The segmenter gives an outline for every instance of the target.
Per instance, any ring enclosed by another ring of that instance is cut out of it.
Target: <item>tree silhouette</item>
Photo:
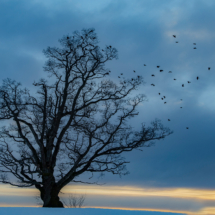
[[[81,33],[76,31],[72,36],[65,36],[59,40],[62,48],[48,48],[43,52],[48,59],[43,69],[48,72],[52,78],[48,81],[43,79],[33,84],[38,90],[36,96],[32,96],[28,89],[21,89],[21,84],[9,79],[4,80],[0,90],[0,120],[8,123],[0,129],[0,169],[1,173],[0,182],[20,187],[26,187],[35,186],[40,192],[40,196],[43,201],[43,207],[64,207],[58,196],[62,188],[71,182],[84,182],[76,179],[85,172],[92,173],[96,172],[101,173],[106,172],[123,175],[127,173],[126,168],[127,161],[120,154],[142,147],[150,147],[151,141],[162,139],[173,132],[164,127],[159,120],[154,120],[149,128],[142,124],[140,131],[133,131],[131,126],[126,125],[126,120],[139,114],[135,109],[139,103],[143,102],[145,97],[142,93],[132,98],[126,97],[144,82],[141,76],[123,81],[118,85],[105,77],[111,72],[104,68],[107,61],[117,58],[117,50],[111,46],[105,46],[104,51],[100,51],[96,34],[94,29],[83,29]],[[14,175],[18,179],[16,183],[9,180],[7,173]]]

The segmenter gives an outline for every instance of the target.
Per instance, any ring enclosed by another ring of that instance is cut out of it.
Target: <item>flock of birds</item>
[[[166,96],[162,96],[164,97],[161,97],[161,101],[162,100],[166,99]],[[151,74],[152,77],[155,77],[155,74]],[[155,87],[154,86],[156,85],[152,83],[151,86]],[[163,72],[163,69],[158,70],[161,72]],[[172,80],[176,81],[178,79],[175,78]],[[192,81],[187,81],[188,84],[192,83],[190,82]],[[196,79],[199,80],[199,76],[197,76]],[[212,69],[210,68],[212,67],[208,67],[208,70]],[[176,35],[173,35],[174,38],[176,38]],[[165,104],[168,102],[164,101],[164,105]],[[196,43],[194,43],[192,44],[196,46]],[[158,68],[160,68],[159,64],[157,67]],[[197,49],[195,46],[193,49]],[[146,64],[143,64],[143,66],[146,66]],[[170,73],[172,73],[172,71],[167,72]],[[184,87],[184,84],[182,84],[182,87]],[[189,127],[186,127],[186,129],[189,129]],[[133,70],[134,73],[137,71]],[[160,91],[158,94],[161,95]],[[168,121],[171,121],[169,118]],[[178,41],[175,42],[178,43]],[[123,75],[123,73],[120,74]],[[120,78],[120,76],[117,77]],[[183,100],[181,99],[180,99],[181,101]],[[181,106],[180,108],[182,108]]]

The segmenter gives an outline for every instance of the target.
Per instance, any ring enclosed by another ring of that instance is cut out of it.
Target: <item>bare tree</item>
[[[64,207],[58,196],[61,189],[71,182],[79,182],[88,183],[76,179],[84,173],[99,173],[108,172],[122,175],[127,173],[126,168],[127,161],[120,154],[124,152],[128,152],[141,147],[147,147],[151,145],[151,141],[162,139],[173,132],[163,126],[159,120],[152,121],[151,127],[147,127],[143,124],[139,131],[133,131],[131,126],[126,125],[127,119],[138,115],[136,108],[139,103],[143,102],[145,98],[144,94],[139,94],[132,98],[128,98],[129,94],[143,84],[143,78],[140,76],[122,81],[118,85],[106,77],[111,72],[104,68],[107,61],[117,58],[117,50],[111,46],[106,46],[104,50],[100,50],[94,29],[85,29],[81,32],[74,32],[73,36],[65,36],[59,40],[62,48],[47,48],[44,53],[48,59],[44,68],[51,76],[50,83],[43,79],[33,84],[38,88],[37,97],[30,94],[29,90],[21,88],[21,84],[9,79],[4,80],[0,90],[0,120],[8,123],[0,129],[0,169],[1,173],[0,182],[20,187],[29,187],[34,186],[40,191],[40,195],[43,202],[43,207]],[[14,175],[18,179],[16,183],[9,180],[7,173]],[[99,82],[95,80],[103,79]]]
[[[85,195],[81,195],[79,196],[75,194],[70,194],[68,198],[67,197],[68,202],[66,203],[67,202],[60,200],[63,202],[64,206],[68,207],[69,208],[79,208],[83,207],[83,205],[85,201],[86,197]]]

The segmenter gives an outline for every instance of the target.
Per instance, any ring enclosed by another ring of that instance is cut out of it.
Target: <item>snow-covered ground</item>
[[[65,208],[61,209],[57,208],[42,208],[22,207],[0,207],[0,214],[3,215],[74,215],[123,215],[181,215],[183,214],[175,213],[158,212],[138,211],[123,210],[103,209],[81,208]]]

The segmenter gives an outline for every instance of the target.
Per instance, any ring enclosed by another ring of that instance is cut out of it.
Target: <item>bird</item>
[[[158,69],[160,66],[157,66]]]
[[[167,102],[164,102],[165,105]]]
[[[193,43],[193,45],[196,45],[196,43]]]
[[[146,66],[146,64],[143,65]]]
[[[90,84],[93,85],[93,83]]]
[[[176,38],[176,35],[173,35],[174,38]]]
[[[92,88],[88,89],[91,90],[91,89]]]
[[[103,48],[102,51],[104,51]]]
[[[120,76],[117,77],[120,78]]]
[[[68,35],[67,38],[68,39],[69,39]]]
[[[182,84],[182,87],[184,87],[184,84]]]
[[[132,77],[132,82],[134,80]]]
[[[198,75],[197,77],[197,81],[199,79]]]
[[[163,98],[166,98],[164,95]]]
[[[113,46],[110,45],[109,47],[111,48]]]
[[[162,100],[164,99],[162,98],[161,98]]]
[[[181,106],[180,108],[182,108]]]
[[[154,86],[156,85],[152,84],[150,85]]]
[[[160,70],[161,73],[163,70]]]
[[[172,79],[175,80],[177,79]]]
[[[170,121],[170,119],[167,120]]]
[[[186,127],[186,129],[189,129],[189,127]]]
[[[123,82],[126,83],[126,81]]]
[[[110,70],[109,73],[111,72]]]
[[[169,73],[172,73],[172,71],[169,71]]]
[[[123,75],[123,73],[120,74]]]
[[[196,47],[192,48],[195,49],[196,49]]]
[[[180,99],[181,101],[183,100],[181,99]]]
[[[135,70],[132,71],[135,73]]]
[[[178,41],[175,42],[178,43]]]
[[[155,76],[153,73],[151,76]]]
[[[159,95],[161,94],[159,93],[158,93]]]
[[[139,74],[137,77],[140,78]]]
[[[186,82],[190,83],[192,82],[188,81]]]
[[[210,70],[210,67],[208,67],[208,70]]]

